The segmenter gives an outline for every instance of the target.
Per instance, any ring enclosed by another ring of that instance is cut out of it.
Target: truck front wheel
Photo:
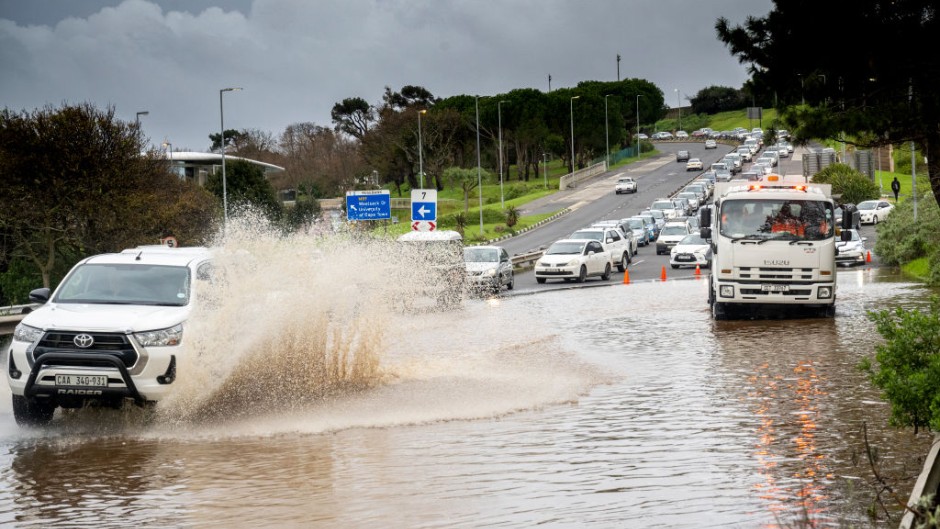
[[[41,402],[34,398],[29,398],[24,396],[12,395],[12,405],[14,417],[17,424],[21,426],[46,426],[52,419],[55,406],[45,402]]]
[[[729,318],[728,314],[728,310],[725,304],[716,301],[712,305],[712,311],[713,319],[718,321],[725,320]]]

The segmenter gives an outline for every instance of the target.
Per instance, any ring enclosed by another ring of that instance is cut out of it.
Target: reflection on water
[[[379,314],[381,331],[368,348],[379,376],[366,386],[343,388],[296,406],[274,409],[266,405],[209,423],[161,418],[150,426],[132,415],[112,416],[101,410],[82,410],[58,418],[48,432],[20,432],[12,424],[7,403],[0,410],[0,525],[20,527],[533,527],[794,527],[807,518],[819,526],[897,526],[883,519],[869,523],[866,512],[873,495],[871,472],[863,458],[862,425],[882,454],[880,471],[894,479],[906,499],[930,437],[887,428],[887,408],[855,365],[879,340],[865,312],[887,305],[921,303],[925,293],[915,286],[898,281],[876,281],[871,271],[839,272],[839,311],[835,319],[712,322],[705,303],[704,281],[679,281],[618,285],[511,298],[467,301],[459,311]],[[343,304],[328,313],[312,312],[341,324]]]

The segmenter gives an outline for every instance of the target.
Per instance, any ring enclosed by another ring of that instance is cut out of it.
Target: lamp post
[[[571,172],[573,173],[575,169],[575,157],[574,136],[573,113],[573,101],[581,96],[573,96],[570,100],[570,117],[571,139]]]
[[[681,105],[680,94],[678,88],[674,89],[677,97],[677,101],[678,123],[678,129],[676,130],[682,130],[681,123]]]
[[[546,189],[548,189],[547,174],[547,165],[548,161],[547,157],[547,153],[543,153],[543,170],[544,184]]]
[[[172,173],[172,161],[173,163],[172,154],[172,143],[167,141],[164,141],[162,145],[167,151],[168,154],[170,167]]]
[[[605,133],[606,155],[606,169],[609,170],[610,159],[609,146],[609,131],[608,108],[608,102],[607,98],[612,94],[608,94],[604,96],[605,108]],[[618,53],[618,66],[620,57]]]
[[[419,154],[419,170],[420,186],[423,190],[424,187],[423,170],[423,147],[421,127],[421,116],[427,112],[427,109],[423,109],[418,112],[418,124]]]
[[[479,222],[480,234],[482,235],[484,231],[483,224],[483,210],[482,187],[481,162],[480,151],[480,139],[479,116],[479,106],[478,102],[479,96],[475,96],[476,131],[476,148],[478,167],[478,186],[479,208]]]
[[[640,157],[640,125],[639,102],[639,98],[642,97],[642,94],[637,94],[636,99],[637,124],[637,152],[636,154],[638,161]]]
[[[140,116],[144,116],[149,115],[149,111],[138,111],[140,112],[136,112],[135,123],[137,128],[139,129],[140,125]]]
[[[224,88],[219,90],[220,98],[220,125],[221,129],[220,142],[220,146],[222,161],[222,176],[223,198],[223,229],[227,224],[228,213],[227,204],[227,187],[226,174],[225,153],[224,120],[223,97],[224,92],[237,91],[243,90],[241,87],[232,87],[228,88]]]
[[[501,130],[501,104],[508,102],[506,101],[502,100],[498,102],[498,138],[499,160],[499,174],[500,184],[501,204],[501,208],[505,210],[503,179],[503,154]]]

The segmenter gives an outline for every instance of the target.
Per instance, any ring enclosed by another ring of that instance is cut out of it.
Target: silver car
[[[499,293],[504,285],[509,290],[514,289],[514,278],[513,265],[507,251],[503,248],[498,246],[472,246],[464,248],[463,253],[468,283],[471,288]]]

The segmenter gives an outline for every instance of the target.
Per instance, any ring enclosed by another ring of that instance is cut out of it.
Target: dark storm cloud
[[[310,121],[329,127],[329,111],[335,102],[355,95],[377,104],[384,86],[422,85],[441,97],[459,94],[489,95],[525,87],[547,90],[549,73],[553,88],[573,86],[583,80],[615,80],[617,73],[616,54],[621,53],[620,78],[647,78],[662,88],[668,105],[677,105],[676,88],[682,101],[708,85],[739,86],[747,79],[745,70],[715,37],[714,22],[720,15],[739,22],[749,15],[763,16],[772,8],[770,0],[716,0],[695,3],[681,0],[593,1],[537,0],[488,1],[390,0],[317,1],[297,0],[130,0],[122,1],[0,0],[0,61],[6,74],[0,77],[1,105],[16,110],[87,101],[115,107],[119,116],[132,121],[137,111],[148,110],[142,127],[156,144],[168,139],[176,148],[207,149],[209,135],[219,129],[219,88],[241,86],[246,90],[225,95],[226,128],[254,128],[278,135],[291,123]]]

